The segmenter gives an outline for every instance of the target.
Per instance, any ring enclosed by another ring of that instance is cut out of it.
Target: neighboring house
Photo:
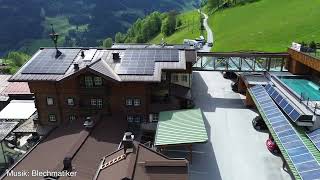
[[[10,79],[11,75],[7,75],[1,74],[0,77],[0,92],[1,92],[7,87],[9,83],[8,80]],[[8,95],[0,93],[0,110],[2,110],[10,101]]]
[[[61,55],[57,57],[56,49],[44,48],[41,49],[9,80],[13,82],[28,82],[31,92],[34,93],[36,106],[38,112],[40,124],[56,125],[73,121],[83,121],[85,117],[99,115],[96,117],[116,115],[132,124],[137,124],[144,122],[156,121],[159,111],[186,108],[192,103],[190,90],[192,77],[192,65],[196,60],[196,51],[193,49],[180,49],[173,47],[133,48],[104,49],[66,48],[59,48]]]
[[[122,148],[106,156],[102,159],[96,174],[94,180],[104,180],[108,179],[119,180],[128,180],[132,179],[143,180],[188,180],[188,161],[184,159],[172,159],[165,156],[141,144],[134,142],[132,148],[126,151]]]

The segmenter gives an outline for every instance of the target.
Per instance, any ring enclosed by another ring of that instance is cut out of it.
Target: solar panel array
[[[290,117],[293,122],[296,122],[302,115],[280,94],[279,93],[272,85],[269,84],[265,87],[267,92],[283,111]]]
[[[298,173],[303,180],[312,180],[320,178],[320,165],[312,154],[308,149],[299,136],[293,127],[281,111],[273,101],[268,94],[266,90],[271,88],[269,86],[265,89],[262,85],[258,85],[251,88],[251,92],[257,101],[262,110],[279,140],[287,153],[293,164]]]
[[[43,49],[28,65],[22,72],[22,74],[64,74],[68,69],[80,51],[80,49],[59,49],[62,53],[58,58],[54,57],[56,56],[56,50],[54,49]]]
[[[123,56],[121,60],[121,64],[117,70],[117,74],[122,75],[153,75],[155,66],[155,62],[179,62],[179,50],[175,49],[131,49],[125,51]]]
[[[316,129],[318,130],[315,130],[307,134],[309,138],[320,152],[320,129]]]

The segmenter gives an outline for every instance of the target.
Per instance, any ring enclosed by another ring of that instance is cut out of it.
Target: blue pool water
[[[281,81],[284,83],[294,91],[300,96],[302,92],[304,99],[306,99],[308,98],[312,101],[320,101],[320,86],[311,81],[306,79],[292,78],[280,77]]]

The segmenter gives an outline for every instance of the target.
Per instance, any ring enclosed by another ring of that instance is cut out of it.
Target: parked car
[[[252,123],[253,127],[257,130],[266,130],[267,128],[267,126],[264,121],[261,117],[262,116],[256,116],[252,121]]]
[[[231,87],[234,92],[238,92],[238,80],[237,82],[233,82],[231,85]]]
[[[209,47],[212,47],[213,45],[212,41],[211,43],[210,41],[208,44]]]
[[[279,155],[280,154],[280,150],[279,148],[272,137],[268,137],[270,138],[268,140],[267,138],[266,145],[269,151],[275,155]]]
[[[94,125],[94,121],[90,118],[92,117],[86,117],[86,119],[83,125],[84,125],[85,128],[92,128]]]
[[[229,79],[236,79],[238,77],[236,73],[231,71],[226,71],[223,75],[224,78]]]

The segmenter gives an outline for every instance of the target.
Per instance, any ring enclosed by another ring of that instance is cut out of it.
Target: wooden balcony
[[[290,63],[292,67],[290,68],[295,69],[294,65],[295,66],[296,66],[294,62],[295,61],[300,63],[310,68],[319,72],[320,72],[320,57],[313,56],[306,53],[297,51],[293,49],[289,48],[288,51],[288,52],[290,55],[291,59]]]

